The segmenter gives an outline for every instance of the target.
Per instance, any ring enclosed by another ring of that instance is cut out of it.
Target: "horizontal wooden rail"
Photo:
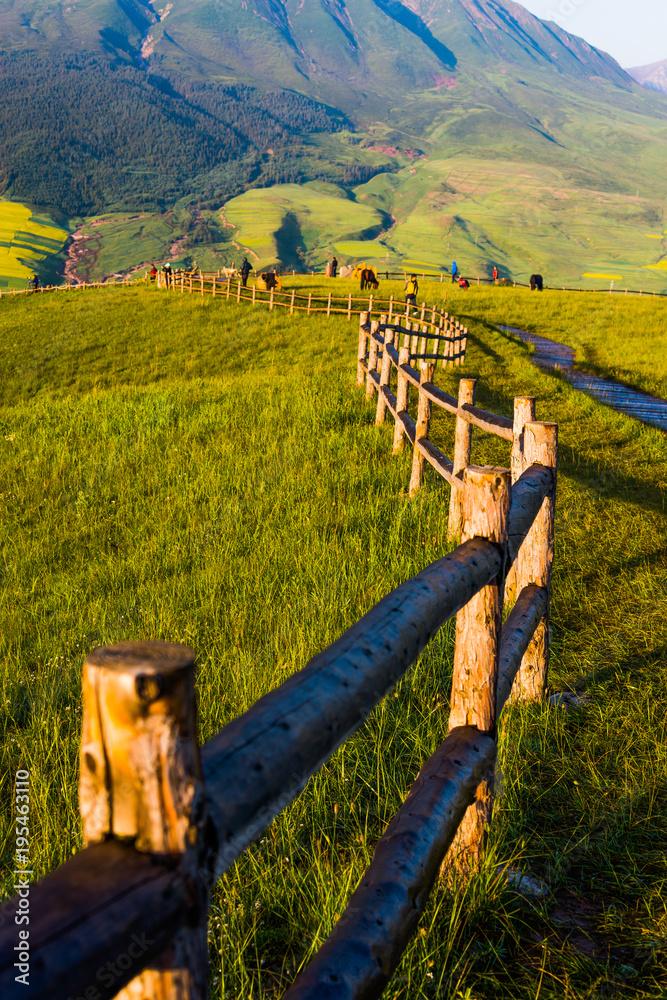
[[[335,997],[347,1000],[373,1000],[381,995],[417,926],[444,858],[467,808],[471,803],[482,776],[495,759],[496,745],[492,738],[471,727],[463,727],[453,730],[421,770],[401,808],[392,820],[376,846],[372,861],[331,935],[310,964],[284,996],[283,1000],[322,1000]]]
[[[513,421],[498,415],[490,413],[472,405],[467,404],[460,408],[460,415],[462,419],[472,424],[489,433],[509,441],[513,441]]]
[[[499,655],[499,662],[496,698],[496,713],[499,718],[510,695],[514,681],[524,656],[539,623],[546,613],[548,606],[548,592],[546,588],[529,585],[523,590],[503,627]]]
[[[421,438],[416,441],[416,446],[426,459],[446,481],[458,488],[459,483],[455,478],[453,474],[453,462],[426,438]]]
[[[513,487],[509,527],[508,558],[510,562],[514,561],[546,497],[550,496],[553,491],[555,483],[554,470],[540,465],[534,465],[524,471]]]

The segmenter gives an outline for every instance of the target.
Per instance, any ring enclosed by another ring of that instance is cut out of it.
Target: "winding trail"
[[[650,395],[598,376],[583,372],[574,367],[575,350],[566,345],[514,327],[501,325],[497,329],[511,334],[532,345],[535,349],[531,359],[536,366],[547,371],[560,371],[575,388],[592,396],[604,404],[644,423],[667,432],[667,401]]]

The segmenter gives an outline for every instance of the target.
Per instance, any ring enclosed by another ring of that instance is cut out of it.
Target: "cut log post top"
[[[122,643],[96,650],[87,657],[83,672],[83,716],[80,783],[80,799],[85,844],[102,841],[110,836],[133,840],[137,849],[158,854],[175,855],[183,853],[194,832],[191,828],[195,788],[201,772],[196,736],[194,688],[194,653],[187,647],[161,642]]]
[[[137,851],[176,859],[191,888],[192,917],[177,933],[170,947],[142,970],[126,977],[127,987],[118,993],[115,1000],[134,1000],[137,996],[166,1000],[204,1000],[207,993],[207,922],[208,896],[205,883],[196,877],[207,848],[204,839],[205,800],[196,730],[194,682],[194,652],[187,647],[163,642],[128,642],[95,650],[85,661],[83,675],[83,718],[81,760],[80,801],[86,845],[112,838],[132,842]]]

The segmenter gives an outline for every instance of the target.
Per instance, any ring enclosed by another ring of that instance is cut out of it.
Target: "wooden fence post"
[[[311,291],[308,296],[307,315],[309,316],[311,311],[312,293]]]
[[[197,875],[197,843],[204,826],[204,799],[196,728],[194,684],[194,653],[186,647],[164,642],[127,642],[93,651],[86,659],[83,671],[83,712],[80,780],[80,802],[85,846],[112,838],[132,841],[137,851],[171,859],[192,878],[194,921],[177,933],[170,947],[117,994],[116,1000],[131,1000],[137,996],[174,1000],[204,1000],[207,994],[207,920],[208,898],[204,882]]]
[[[417,444],[421,438],[428,438],[432,411],[432,403],[424,393],[419,391],[418,409],[412,467],[409,491],[409,496],[413,497],[423,485],[425,458]],[[421,370],[420,383],[423,384],[432,382],[434,376],[435,364],[422,362]]]
[[[524,454],[524,429],[526,424],[535,421],[536,411],[536,398],[531,396],[515,397],[514,402],[513,429],[513,441],[511,457],[511,468],[512,486],[516,483],[527,467]],[[518,595],[516,584],[516,561],[509,569],[505,583],[505,606],[509,609],[515,602]]]
[[[375,423],[377,427],[385,422],[387,406],[387,401],[381,389],[389,386],[392,367],[392,361],[387,348],[393,345],[395,336],[395,332],[392,328],[385,326],[384,333],[384,344],[382,364],[380,378],[380,389],[378,393],[378,398]]]
[[[366,386],[366,399],[370,399],[375,389],[375,383],[372,377],[372,373],[376,372],[379,350],[379,343],[374,339],[374,335],[379,332],[379,321],[372,321],[370,324],[370,340],[368,360],[368,366]]]
[[[392,321],[394,298],[391,294],[389,302],[389,307],[388,320],[391,324]]]
[[[290,309],[290,315],[293,315],[294,310],[295,294],[295,289],[293,289],[292,292],[291,296]]]
[[[359,340],[358,346],[357,381],[357,386],[363,386],[365,375],[364,366],[366,363],[366,346],[368,334],[366,327],[368,323],[368,313],[362,312],[360,315]]]
[[[237,290],[237,294],[236,299],[237,303],[239,303],[241,299],[241,294],[242,284],[241,280],[238,281]]]
[[[350,293],[348,297],[348,312],[347,317],[349,322],[351,320],[352,306],[352,294]]]
[[[394,430],[393,449],[395,455],[403,450],[405,439],[405,433],[401,422],[399,419],[399,414],[407,412],[409,404],[409,388],[410,384],[407,377],[400,370],[400,366],[409,365],[410,357],[410,351],[408,346],[402,346],[399,351],[399,368],[397,378],[397,388],[396,421]]]
[[[456,641],[449,724],[450,730],[462,725],[473,726],[495,738],[496,732],[496,697],[499,649],[502,621],[504,566],[498,577],[469,601],[456,617]],[[493,542],[506,553],[511,492],[511,477],[508,469],[470,466],[464,471],[464,490],[462,542],[479,536]],[[484,848],[487,828],[491,820],[493,804],[493,770],[478,787],[475,801],[467,810],[448,855],[446,863],[452,863],[462,871],[469,871],[479,863]]]
[[[330,317],[331,313],[331,307],[332,295],[331,291],[328,295],[327,310],[327,317]]]
[[[200,281],[201,295],[203,298],[204,294],[204,277],[203,273],[200,273]]]
[[[539,701],[544,695],[546,685],[549,661],[549,613],[551,578],[554,554],[556,477],[558,440],[558,425],[554,423],[529,422],[525,424],[523,449],[525,469],[537,464],[554,470],[554,484],[550,495],[546,497],[538,514],[515,559],[516,594],[520,594],[524,587],[533,584],[546,589],[548,594],[546,611],[534,634],[513,685],[511,700]]]
[[[228,277],[227,282],[226,298],[228,301],[230,297],[231,287],[231,277]]]
[[[453,473],[462,483],[464,470],[470,465],[473,426],[457,414],[455,437],[455,447],[453,465]],[[448,538],[453,539],[459,537],[463,530],[463,491],[452,484],[450,496],[448,527]],[[475,400],[476,379],[463,379],[459,381],[458,404],[459,408],[467,404],[473,405]]]
[[[253,284],[252,289],[252,304],[254,305],[256,302],[256,284]]]
[[[272,311],[274,307],[274,289],[273,286],[270,290],[269,307],[270,311]]]
[[[459,366],[464,366],[465,364],[467,349],[467,340],[468,328],[463,327],[465,328],[461,328],[461,340],[459,352],[459,358],[458,362]]]

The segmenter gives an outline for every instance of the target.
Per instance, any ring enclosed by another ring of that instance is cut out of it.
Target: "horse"
[[[371,287],[376,290],[379,288],[379,283],[373,270],[368,267],[361,272],[360,279],[360,285],[361,291]]]

